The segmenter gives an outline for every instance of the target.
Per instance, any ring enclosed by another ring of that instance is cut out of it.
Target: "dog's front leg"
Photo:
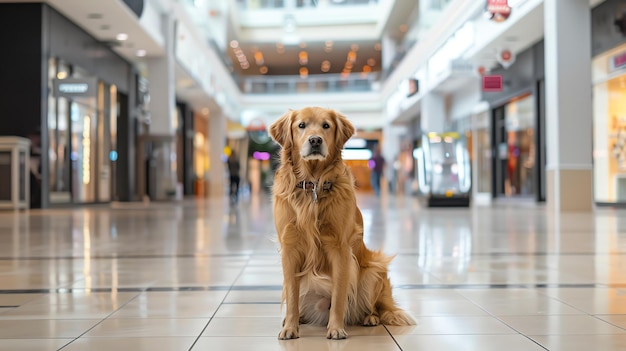
[[[279,335],[279,339],[294,339],[299,337],[299,301],[300,279],[299,274],[302,266],[301,255],[297,252],[297,248],[290,241],[282,242],[281,257],[284,277],[283,286],[283,301],[286,302],[286,315],[283,323],[283,327]],[[289,225],[286,230],[293,229]]]
[[[345,245],[334,245],[327,251],[332,271],[332,291],[329,322],[327,328],[327,338],[337,340],[347,338],[348,334],[345,330],[345,317],[348,299],[349,280],[349,268],[351,257],[350,249],[346,249]]]

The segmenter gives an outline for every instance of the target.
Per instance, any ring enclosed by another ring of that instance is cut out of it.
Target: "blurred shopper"
[[[377,147],[374,151],[373,155],[370,159],[368,163],[371,171],[371,183],[374,190],[376,196],[380,196],[380,191],[381,179],[384,169],[385,161],[381,154],[380,149]]]
[[[240,162],[237,153],[233,150],[230,155],[228,159],[228,167],[230,179],[230,189],[229,194],[231,203],[237,203],[238,199],[239,186],[240,180]]]

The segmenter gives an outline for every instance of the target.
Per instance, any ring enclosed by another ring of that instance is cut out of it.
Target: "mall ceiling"
[[[269,75],[300,75],[301,67],[306,67],[309,74],[339,74],[343,71],[358,72],[377,72],[381,70],[381,45],[379,41],[337,42],[318,42],[289,45],[263,43],[259,44],[254,43],[238,44],[246,59],[242,64],[237,56],[237,48],[229,48],[228,55],[232,63],[231,67],[238,76]]]
[[[268,32],[266,28],[259,28],[259,35],[249,34],[256,29],[248,27],[244,29],[248,37],[254,37],[258,40],[249,40],[239,38],[235,29],[229,38],[230,46],[226,46],[226,53],[230,61],[230,67],[236,76],[259,76],[302,75],[301,69],[305,66],[308,75],[325,74],[380,72],[382,67],[382,36],[385,35],[397,42],[401,42],[417,15],[418,1],[395,0],[388,17],[368,24],[377,30],[367,31],[368,27],[362,23],[332,23],[332,31],[323,26],[305,28],[307,39],[285,44],[277,32]],[[332,7],[325,7],[322,14],[332,11]]]

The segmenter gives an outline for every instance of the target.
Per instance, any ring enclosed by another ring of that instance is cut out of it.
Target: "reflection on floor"
[[[127,206],[113,209],[107,206],[0,214],[0,350],[273,350],[455,350],[569,350],[626,350],[626,217],[622,210],[600,209],[593,213],[554,215],[541,206],[519,206],[514,203],[466,209],[424,209],[412,198],[358,195],[365,220],[367,246],[398,254],[390,269],[396,297],[420,322],[416,327],[350,327],[347,341],[326,341],[324,327],[301,326],[301,339],[288,341],[277,340],[282,317],[280,303],[282,277],[269,199],[254,197],[229,208],[227,199],[216,201],[186,201],[181,204],[154,204],[147,208]]]

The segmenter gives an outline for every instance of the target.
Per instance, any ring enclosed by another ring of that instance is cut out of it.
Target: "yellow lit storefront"
[[[593,77],[594,87],[593,122],[594,144],[593,154],[594,164],[594,196],[597,203],[613,204],[617,203],[626,204],[626,44],[597,56],[593,61]]]
[[[207,195],[206,179],[210,165],[209,160],[209,142],[207,133],[208,133],[208,118],[199,113],[194,113],[194,154],[193,159],[194,165],[195,185],[194,194],[197,196],[203,197]]]

